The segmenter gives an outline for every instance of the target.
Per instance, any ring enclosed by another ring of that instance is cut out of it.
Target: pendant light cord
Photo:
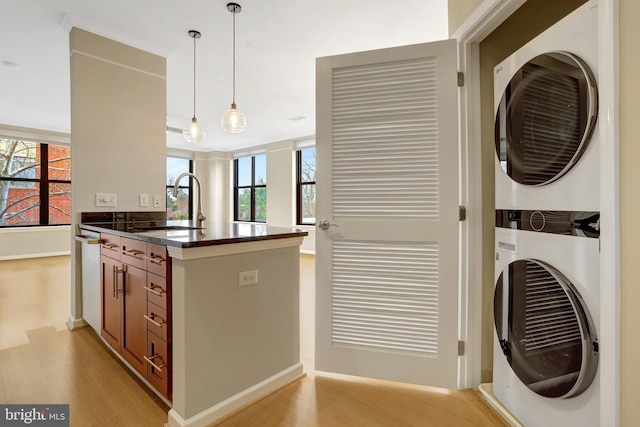
[[[193,39],[194,46],[193,71],[193,95],[194,93],[193,100],[193,109],[194,111],[193,116],[194,120],[196,116],[196,40],[197,36],[194,36]]]
[[[236,25],[235,23],[236,13],[234,10],[233,15],[233,64],[232,93],[232,103],[235,109],[235,88],[236,82],[235,84],[236,66],[236,33],[235,29]]]

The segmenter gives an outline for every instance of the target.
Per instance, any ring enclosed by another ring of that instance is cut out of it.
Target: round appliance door
[[[524,259],[515,261],[504,268],[496,284],[494,299],[495,328],[503,352],[513,371],[528,388],[540,395],[551,398],[566,398],[578,395],[590,385],[597,371],[598,349],[596,333],[587,308],[573,284],[555,268],[539,260]]]
[[[512,179],[521,184],[535,186],[549,184],[567,173],[576,163],[586,148],[594,130],[597,114],[597,93],[595,80],[588,66],[576,56],[565,52],[550,52],[531,59],[516,72],[505,89],[496,113],[495,128],[495,148],[501,167]]]

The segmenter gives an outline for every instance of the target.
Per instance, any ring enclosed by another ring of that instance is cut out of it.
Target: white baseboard
[[[524,427],[501,403],[493,394],[493,388],[491,383],[482,383],[478,388],[482,395],[485,400],[511,427]]]
[[[303,366],[300,362],[253,386],[208,409],[201,412],[196,415],[185,420],[173,409],[169,411],[168,418],[168,425],[171,427],[204,427],[220,421],[240,410],[260,400],[281,388],[301,378],[305,375],[303,371]]]
[[[66,322],[65,323],[70,330],[75,330],[87,326],[88,324],[85,320],[81,318],[77,319],[70,314]]]
[[[69,256],[71,252],[69,251],[61,251],[59,252],[33,253],[23,254],[19,254],[4,256],[0,256],[0,261],[4,261],[24,259],[39,258],[48,257],[65,256]]]

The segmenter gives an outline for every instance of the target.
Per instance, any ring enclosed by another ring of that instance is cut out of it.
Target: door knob
[[[335,224],[332,224],[328,221],[330,220],[323,219],[318,223],[318,227],[322,230],[327,230],[332,226],[339,227]]]

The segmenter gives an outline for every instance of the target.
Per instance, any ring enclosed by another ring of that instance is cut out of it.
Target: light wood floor
[[[64,257],[0,262],[0,403],[70,403],[71,426],[83,427],[98,426],[120,427],[162,426],[167,420],[168,408],[115,358],[91,328],[70,332],[64,324],[69,312],[70,260]],[[451,391],[365,379],[328,375],[315,375],[311,369],[309,375],[226,420],[220,426],[292,427],[377,426],[464,427],[507,426],[473,390]],[[303,256],[301,264],[302,294],[312,295],[313,258]],[[309,316],[302,319],[302,332],[314,326]],[[308,355],[314,353],[307,348],[302,351]]]

